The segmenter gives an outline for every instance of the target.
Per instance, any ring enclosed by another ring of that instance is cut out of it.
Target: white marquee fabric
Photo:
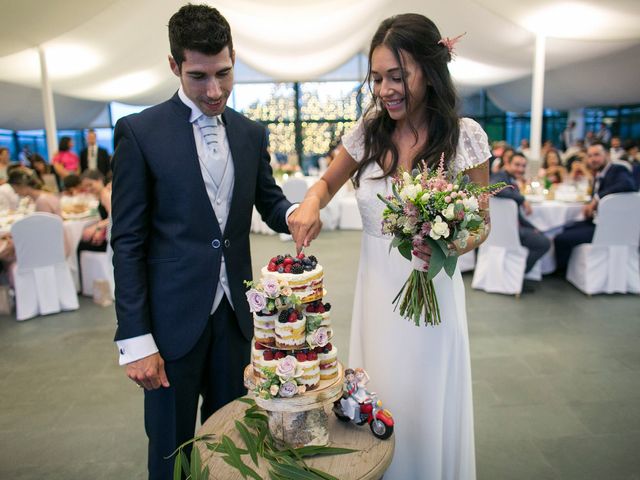
[[[640,68],[635,47],[640,47],[640,2],[628,0],[588,1],[531,0],[517,2],[509,0],[316,0],[220,0],[206,2],[218,8],[231,23],[238,61],[236,81],[312,81],[338,69],[338,78],[362,79],[362,62],[352,59],[366,50],[368,42],[380,20],[392,14],[414,12],[425,14],[436,22],[445,36],[451,37],[466,32],[450,70],[462,92],[490,86],[492,98],[513,110],[528,110],[530,92],[529,85],[536,31],[545,31],[550,37],[547,43],[547,70],[552,71],[545,85],[545,107],[566,108],[605,103],[640,102],[640,83],[629,80],[639,78]],[[176,89],[177,81],[167,67],[168,44],[166,27],[169,17],[185,2],[177,0],[58,0],[50,3],[36,0],[9,1],[0,1],[3,23],[0,33],[0,83],[0,97],[5,102],[0,110],[0,126],[12,128],[16,116],[6,116],[4,112],[13,95],[3,94],[8,84],[38,88],[40,83],[37,46],[41,45],[46,52],[51,82],[55,93],[75,98],[100,102],[117,101],[136,104],[152,104],[166,99]],[[35,128],[43,126],[41,118],[26,111],[21,121]],[[593,75],[582,74],[590,71],[603,72],[601,84]]]

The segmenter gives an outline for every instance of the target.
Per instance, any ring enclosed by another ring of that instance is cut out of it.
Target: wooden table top
[[[329,431],[331,446],[355,449],[359,451],[349,454],[315,457],[306,460],[309,465],[324,471],[340,479],[349,480],[379,480],[390,464],[393,456],[395,441],[393,434],[388,440],[380,440],[374,437],[368,425],[359,426],[339,421],[331,411],[327,411],[329,418]],[[244,443],[235,427],[234,421],[242,418],[245,410],[249,406],[237,400],[221,408],[204,423],[197,432],[198,436],[206,434],[227,435],[239,447],[244,448]],[[242,474],[222,461],[222,455],[210,452],[202,443],[198,443],[203,463],[210,466],[210,480],[242,480]],[[243,455],[243,462],[258,472],[263,478],[268,479],[268,463],[259,456],[259,467],[255,466],[248,455]]]

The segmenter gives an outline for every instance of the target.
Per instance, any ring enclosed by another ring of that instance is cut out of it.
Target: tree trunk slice
[[[324,411],[328,414],[328,427],[331,434],[330,446],[355,449],[359,451],[349,454],[312,457],[305,460],[309,466],[322,470],[342,480],[379,480],[392,461],[395,442],[393,436],[386,440],[380,440],[374,437],[367,425],[359,427],[351,423],[340,422],[328,408]],[[245,448],[244,442],[235,427],[235,420],[241,420],[248,405],[236,400],[221,408],[204,423],[198,431],[196,435],[215,434],[213,441],[219,440],[222,435],[227,435],[240,448]],[[201,441],[197,445],[200,451],[204,465],[209,465],[211,480],[239,480],[243,478],[241,474],[222,460],[223,454],[210,452]],[[256,471],[263,479],[268,479],[268,462],[258,456],[259,466],[256,466],[248,455],[241,455],[244,463]]]

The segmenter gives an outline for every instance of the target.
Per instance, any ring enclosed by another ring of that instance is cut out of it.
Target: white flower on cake
[[[306,386],[304,385],[298,385],[298,394],[304,394],[306,391]]]
[[[441,216],[436,216],[435,220],[431,225],[431,230],[429,236],[435,240],[439,240],[442,237],[447,238],[450,233],[448,224],[442,220]]]
[[[267,301],[265,297],[262,293],[255,289],[251,289],[245,293],[249,304],[249,308],[252,313],[258,312],[264,309],[267,305]]]
[[[276,374],[282,382],[286,382],[298,377],[302,375],[302,369],[294,356],[288,355],[278,361],[278,365],[276,367]]]
[[[278,296],[280,291],[280,286],[276,278],[271,276],[266,276],[268,277],[263,277],[261,281],[264,292],[268,297],[274,298]]]
[[[271,384],[270,390],[269,390],[272,396],[277,396],[279,392],[280,388],[278,385],[274,384],[272,386]]]
[[[279,389],[279,396],[284,398],[288,398],[292,397],[298,393],[298,385],[292,381],[287,381],[281,385]]]
[[[324,327],[320,327],[308,335],[307,336],[307,341],[309,345],[314,347],[318,346],[323,347],[328,343],[329,339],[328,330]]]
[[[284,296],[288,297],[292,295],[293,293],[292,288],[287,285],[288,286],[283,286],[281,293]]]

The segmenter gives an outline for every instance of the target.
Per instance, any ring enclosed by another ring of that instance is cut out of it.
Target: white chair
[[[282,190],[285,196],[289,202],[293,203],[297,203],[302,202],[305,196],[308,189],[307,181],[303,178],[299,177],[291,177],[286,180],[282,186]]]
[[[639,249],[640,243],[640,193],[620,193],[607,195],[599,202],[596,220],[596,226],[592,243],[579,245],[573,248],[568,265],[566,279],[585,294],[608,293],[640,293]]]
[[[487,292],[519,295],[521,293],[528,250],[520,244],[518,229],[518,211],[516,202],[510,199],[496,198],[490,198],[491,231],[486,241],[479,247],[474,274],[472,281],[472,288],[483,290]]]
[[[93,296],[94,284],[95,280],[104,280],[108,281],[111,288],[112,300],[114,297],[114,278],[112,262],[112,256],[109,251],[109,246],[107,252],[82,251],[80,254],[80,265],[82,281],[82,294],[85,296]]]
[[[64,242],[63,223],[60,217],[46,213],[36,213],[14,223],[11,230],[16,252],[16,264],[14,268],[14,275],[16,302],[16,316],[19,322],[36,316],[78,309],[79,305],[75,286],[64,253]]]
[[[474,270],[476,261],[476,254],[475,250],[470,250],[470,251],[462,255],[458,259],[458,266],[461,273]]]

